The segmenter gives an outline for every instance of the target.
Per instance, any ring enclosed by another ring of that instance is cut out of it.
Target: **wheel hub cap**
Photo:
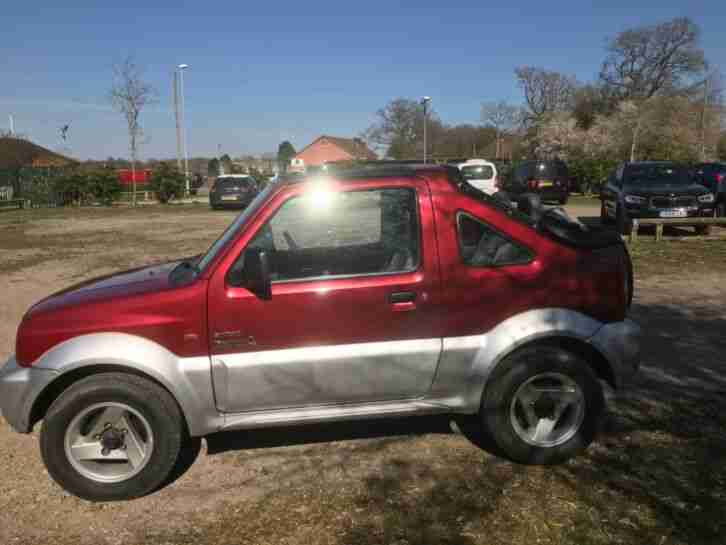
[[[154,446],[154,438],[150,424],[139,411],[123,403],[107,402],[93,405],[82,410],[72,421],[66,430],[64,443],[67,460],[78,473],[91,480],[104,483],[114,483],[128,480],[144,469],[150,460]]]
[[[554,447],[566,442],[574,436],[581,427],[585,414],[585,399],[581,388],[572,378],[560,373],[543,373],[526,380],[516,391],[510,404],[510,422],[515,432],[522,440],[531,445],[545,448]]]

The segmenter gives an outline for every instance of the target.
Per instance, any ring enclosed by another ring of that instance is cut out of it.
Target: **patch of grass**
[[[683,275],[708,272],[712,273],[726,272],[726,239],[705,239],[692,237],[688,238],[668,239],[657,243],[652,239],[640,238],[638,242],[629,246],[630,253],[633,259],[635,275],[639,277],[662,274],[678,274]]]

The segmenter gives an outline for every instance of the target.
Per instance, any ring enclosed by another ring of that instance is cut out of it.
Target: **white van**
[[[455,165],[460,169],[465,180],[470,184],[480,190],[491,195],[498,190],[496,186],[497,176],[497,170],[495,165],[491,162],[481,159],[471,159]]]

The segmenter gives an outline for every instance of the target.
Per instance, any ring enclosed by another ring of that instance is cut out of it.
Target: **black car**
[[[532,160],[519,163],[514,167],[503,186],[503,190],[514,198],[525,193],[535,193],[539,195],[542,201],[554,201],[564,205],[569,197],[571,180],[567,165],[562,160]]]
[[[716,201],[716,212],[719,217],[726,217],[726,163],[715,163],[703,163],[696,165],[694,172],[695,181],[705,187],[715,195]]]
[[[210,191],[210,205],[212,209],[227,208],[245,208],[256,196],[258,192],[258,185],[256,180],[252,176],[246,175],[225,175],[217,178]]]
[[[601,222],[606,223],[614,222],[621,233],[629,234],[633,218],[694,218],[714,216],[715,197],[707,188],[695,182],[692,169],[678,163],[663,161],[627,162],[619,166],[609,177],[601,192]],[[710,230],[709,226],[695,225],[698,234],[707,234]]]

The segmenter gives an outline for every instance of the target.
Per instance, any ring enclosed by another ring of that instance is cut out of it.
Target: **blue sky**
[[[281,140],[288,139],[299,149],[320,134],[355,136],[372,123],[375,111],[394,98],[430,95],[441,118],[447,123],[478,122],[481,101],[504,99],[522,101],[512,70],[518,65],[535,65],[566,72],[586,82],[595,78],[604,53],[605,40],[624,28],[663,21],[676,16],[689,16],[702,28],[702,45],[710,62],[726,73],[726,1],[714,0],[639,2],[616,0],[605,2],[511,0],[507,2],[461,1],[347,1],[195,2],[156,0],[119,0],[115,2],[42,0],[33,2],[6,2],[2,9],[0,40],[0,129],[8,128],[8,114],[14,114],[16,130],[41,144],[83,159],[128,155],[124,121],[106,102],[114,62],[131,53],[145,68],[146,79],[159,90],[159,103],[142,114],[146,140],[141,153],[145,157],[172,157],[176,151],[171,99],[171,72],[178,62],[191,65],[185,79],[189,149],[192,156],[215,154],[219,145],[230,155],[274,151]],[[69,122],[68,144],[62,150],[58,128]]]

